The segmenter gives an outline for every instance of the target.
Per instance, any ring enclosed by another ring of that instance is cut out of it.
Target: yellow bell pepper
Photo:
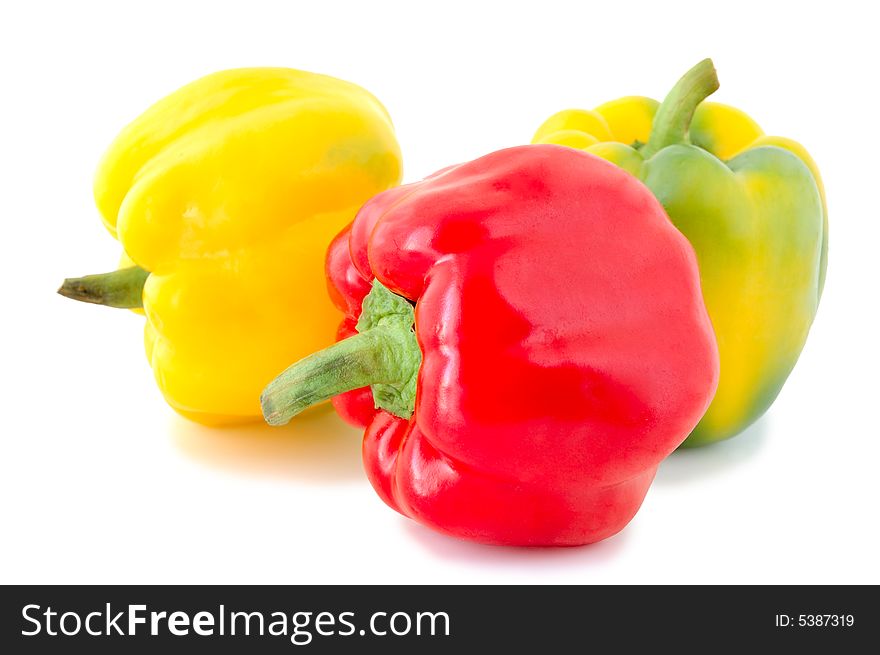
[[[388,113],[375,97],[356,85],[329,77],[285,68],[253,68],[219,72],[197,80],[159,101],[122,131],[101,161],[94,184],[95,199],[106,227],[120,241],[130,265],[112,273],[67,280],[59,292],[79,300],[118,307],[143,308],[146,317],[145,346],[157,382],[169,404],[181,414],[204,424],[225,424],[262,419],[259,398],[262,388],[290,362],[333,343],[339,317],[326,292],[323,257],[330,241],[367,199],[401,181],[401,156]]]
[[[553,115],[538,128],[532,142],[553,143],[581,149],[613,162],[642,180],[662,203],[673,223],[688,237],[698,256],[704,298],[716,333],[721,363],[719,386],[711,406],[683,446],[705,445],[738,434],[769,409],[793,368],[804,345],[823,290],[827,265],[828,223],[823,186],[816,164],[802,145],[784,137],[765,136],[758,124],[738,108],[703,100],[719,86],[711,60],[703,60],[680,80],[662,104],[648,97],[630,96],[606,103],[593,110],[569,109]]]

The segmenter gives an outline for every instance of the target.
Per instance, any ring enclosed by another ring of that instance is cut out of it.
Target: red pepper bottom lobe
[[[474,471],[464,471],[448,461],[424,439],[417,427],[382,411],[368,427],[363,443],[363,457],[370,482],[386,504],[404,515],[445,534],[485,544],[528,546],[578,546],[597,542],[614,535],[629,523],[640,507],[656,472],[656,467],[621,483],[605,487],[587,483],[556,488],[547,488],[485,477]]]

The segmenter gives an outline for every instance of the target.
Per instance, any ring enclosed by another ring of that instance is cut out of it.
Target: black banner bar
[[[514,652],[564,647],[568,653],[615,647],[626,653],[646,644],[683,653],[736,647],[787,648],[804,646],[849,653],[854,645],[877,644],[880,610],[875,587],[803,586],[784,587],[614,586],[531,587],[391,586],[211,586],[189,587],[145,586],[23,586],[2,588],[2,653],[67,653],[174,652],[335,653],[379,649],[384,653],[447,652],[452,648],[492,645],[494,652],[507,647]]]

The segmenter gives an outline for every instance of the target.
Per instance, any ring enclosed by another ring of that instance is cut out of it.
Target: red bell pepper
[[[344,392],[334,403],[344,417],[367,427],[363,445],[364,466],[375,489],[390,507],[444,533],[482,542],[517,545],[578,545],[597,541],[619,532],[637,512],[661,460],[682,442],[707,409],[718,380],[718,355],[712,329],[702,300],[696,258],[687,240],[676,230],[651,192],[637,178],[592,155],[560,146],[536,145],[507,149],[443,171],[423,181],[387,191],[368,202],[330,248],[327,266],[334,303],[346,314],[338,343],[295,364],[267,387],[262,400],[267,421],[280,425],[310,404]]]

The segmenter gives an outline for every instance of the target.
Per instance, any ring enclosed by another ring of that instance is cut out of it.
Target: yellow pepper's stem
[[[118,308],[133,309],[142,307],[142,297],[144,285],[150,273],[138,266],[134,266],[102,274],[89,275],[81,278],[66,278],[57,293],[69,298],[84,302]]]
[[[719,88],[718,78],[711,59],[706,58],[692,68],[675,84],[658,109],[654,119],[651,134],[647,143],[641,150],[643,157],[649,158],[666,146],[688,142],[688,132],[695,110],[701,102]]]
[[[402,418],[410,418],[414,409],[417,377],[422,358],[414,330],[414,313],[412,305],[404,298],[393,293],[375,280],[372,290],[365,298],[357,325],[358,334],[340,341],[295,363],[270,382],[261,395],[262,412],[269,425],[282,425],[310,406],[345,392],[367,386],[371,387],[376,406]]]

